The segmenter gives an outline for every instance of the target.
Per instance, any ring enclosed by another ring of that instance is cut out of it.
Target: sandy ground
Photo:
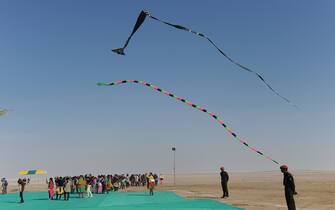
[[[213,199],[227,203],[250,210],[275,210],[286,209],[286,205],[284,195],[282,183],[282,174],[279,172],[238,172],[230,174],[230,179],[229,183],[230,197],[226,199],[219,198],[222,194],[219,174],[210,173],[206,174],[178,174],[176,177],[176,186],[173,185],[173,176],[169,175],[165,175],[165,182],[162,186],[158,186],[156,190],[166,190],[173,191],[187,198],[204,198]],[[298,194],[295,198],[297,209],[314,210],[335,210],[335,172],[303,171],[293,172],[295,180]],[[27,191],[46,191],[46,184],[35,184],[33,183],[27,186]],[[126,191],[139,191],[146,190],[145,188],[130,188]],[[16,191],[16,186],[11,185],[9,191],[13,192]]]

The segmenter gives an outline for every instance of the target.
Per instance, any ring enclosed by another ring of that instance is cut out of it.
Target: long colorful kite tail
[[[206,109],[191,102],[182,97],[177,96],[168,91],[162,89],[156,86],[151,84],[144,81],[134,80],[121,80],[114,82],[110,83],[106,83],[100,82],[96,84],[99,86],[114,86],[127,83],[131,83],[140,84],[144,86],[148,87],[165,95],[173,98],[188,105],[189,106],[194,108],[202,112],[206,113],[211,117],[215,119],[219,124],[223,126],[225,130],[229,133],[237,140],[243,145],[258,154],[273,162],[274,163],[279,164],[279,162],[278,162],[269,156],[265,155],[265,154],[254,147],[253,147],[239,137],[236,133],[232,131],[232,129],[227,126],[225,122],[216,115]]]
[[[220,53],[222,55],[232,63],[239,67],[242,70],[249,72],[253,74],[260,80],[265,84],[265,86],[278,96],[288,103],[296,108],[298,108],[298,106],[294,104],[287,98],[282,95],[277,91],[269,85],[269,83],[264,79],[265,78],[255,71],[245,66],[234,60],[226,53],[213,42],[209,37],[202,33],[197,32],[184,26],[170,23],[159,19],[151,15],[148,11],[144,11],[142,10],[139,15],[135,24],[132,32],[126,41],[123,47],[111,50],[114,52],[120,55],[125,55],[124,51],[128,45],[130,40],[143,23],[145,19],[147,16],[166,25],[173,27],[177,29],[189,32],[193,34],[201,37],[204,38],[214,46]]]

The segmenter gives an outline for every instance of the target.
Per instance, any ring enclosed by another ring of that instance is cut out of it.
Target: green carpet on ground
[[[202,199],[186,199],[179,196],[172,192],[155,192],[155,196],[149,196],[147,192],[133,192],[129,193],[121,192],[115,192],[103,195],[94,195],[94,197],[90,199],[86,198],[80,200],[77,195],[71,195],[70,200],[69,201],[57,200],[48,200],[46,192],[37,192],[33,193],[25,193],[25,203],[22,204],[18,203],[19,198],[18,194],[0,195],[0,210],[76,210],[114,210],[118,209],[123,210],[188,210],[192,209],[199,210],[239,210],[239,208],[212,200]]]

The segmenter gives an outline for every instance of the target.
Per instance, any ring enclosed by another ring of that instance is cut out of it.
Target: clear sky
[[[220,116],[232,129],[249,143],[282,163],[287,163],[292,170],[309,169],[334,170],[335,126],[335,70],[335,24],[335,1],[274,1],[270,0],[248,1],[237,0],[223,1],[110,1],[45,1],[1,0],[0,7],[0,107],[16,110],[0,118],[0,176],[15,176],[20,169],[46,169],[51,174],[74,174],[90,172],[128,172],[143,171],[172,172],[172,146],[176,146],[177,172],[214,172],[223,164],[230,171],[277,170],[278,166],[248,150],[237,142],[219,125],[206,115],[160,94],[140,86],[97,87],[95,82],[102,81],[110,82],[121,79],[134,79],[145,80],[201,105]],[[234,59],[259,72],[278,91],[299,106],[300,110],[293,108],[271,92],[253,75],[240,70],[224,58],[205,40],[188,33],[168,27],[149,18],[131,41],[124,57],[112,53],[109,49],[121,47],[129,34],[141,9],[148,9],[153,15],[168,21],[181,24],[208,35]]]

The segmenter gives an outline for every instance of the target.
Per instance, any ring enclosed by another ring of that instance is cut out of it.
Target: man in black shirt
[[[288,166],[286,165],[282,165],[280,168],[284,176],[283,180],[283,184],[285,187],[285,196],[288,209],[289,210],[296,210],[295,203],[293,195],[296,195],[297,193],[295,189],[295,186],[294,179],[291,173],[288,172]]]
[[[62,177],[58,177],[55,182],[56,182],[56,200],[61,199],[62,194],[64,194],[64,179]]]
[[[223,196],[221,198],[229,197],[228,188],[227,184],[229,179],[229,175],[228,174],[224,169],[224,167],[221,167],[220,170],[221,170],[220,174],[221,178],[221,184],[223,192]]]

